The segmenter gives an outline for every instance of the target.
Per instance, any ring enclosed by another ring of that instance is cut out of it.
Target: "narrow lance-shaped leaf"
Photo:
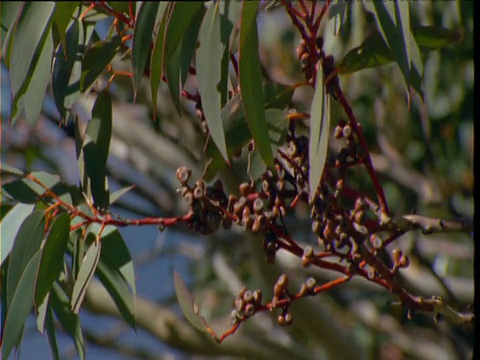
[[[150,66],[150,81],[153,107],[154,111],[154,116],[156,116],[156,111],[157,97],[158,89],[160,84],[163,71],[163,64],[164,44],[165,32],[170,6],[172,6],[172,3],[165,2],[161,2],[158,9],[157,16],[157,20],[161,20],[155,37],[154,44],[151,57]]]
[[[23,222],[26,218],[34,209],[34,205],[20,204],[16,204],[7,214],[2,220],[0,224],[1,242],[1,261],[0,263],[3,267],[3,264],[8,255],[9,255],[14,244],[14,241],[21,226]]]
[[[175,63],[175,60],[179,62],[181,58],[181,47],[183,39],[187,31],[198,12],[204,6],[203,2],[189,1],[183,2],[175,2],[166,29],[163,62],[163,66],[166,70],[168,85],[175,105],[178,111],[180,111],[179,105],[180,101],[179,97],[180,91],[180,75],[181,68],[180,63]]]
[[[185,284],[181,276],[178,272],[174,271],[174,283],[175,293],[181,309],[184,315],[188,322],[198,330],[203,332],[208,331],[209,328],[205,320],[199,313],[199,309],[197,305],[194,301],[192,296]]]
[[[44,46],[43,46],[36,65],[28,88],[22,101],[29,106],[25,106],[25,117],[28,123],[33,126],[37,123],[43,104],[47,87],[49,83],[53,52],[54,48],[52,32],[49,31],[46,38]]]
[[[239,64],[239,77],[242,99],[248,125],[251,133],[255,141],[255,144],[267,166],[273,166],[273,157],[270,142],[268,136],[268,129],[265,117],[262,86],[262,75],[260,67],[260,62],[258,50],[258,39],[256,19],[256,14],[258,5],[258,1],[247,1],[243,3],[240,33],[239,51],[240,55]]]
[[[224,47],[221,42],[219,3],[211,5],[207,11],[204,20],[200,29],[199,40],[200,44],[196,56],[197,78],[199,91],[202,98],[202,107],[212,140],[214,141],[224,159],[228,162],[228,158],[224,132],[223,123],[221,116],[221,93],[217,90],[221,79],[222,63],[222,59],[224,51]]]
[[[83,335],[78,315],[71,310],[69,298],[65,292],[57,282],[55,282],[52,287],[52,291],[50,297],[50,302],[58,320],[67,334],[73,339],[76,349],[79,355],[80,359],[85,360],[84,342]]]
[[[134,309],[134,304],[133,299],[136,294],[135,276],[132,259],[129,251],[120,233],[116,229],[110,232],[110,228],[106,228],[102,240],[102,248],[99,262],[97,268],[96,274],[114,301],[122,316],[132,328],[135,328]],[[92,227],[92,231],[95,231],[95,227]]]
[[[321,180],[326,159],[328,147],[330,114],[329,101],[325,91],[323,72],[321,66],[321,62],[317,62],[317,69],[318,67],[314,95],[312,100],[310,122],[309,155],[309,201],[312,202],[315,197],[317,189]]]
[[[45,297],[50,290],[53,283],[58,277],[63,267],[65,254],[69,237],[70,227],[70,215],[66,213],[61,213],[55,220],[50,229],[49,233],[42,251],[41,259],[37,275],[35,290],[35,305],[38,307],[43,301]]]
[[[29,258],[18,279],[18,285],[12,295],[12,300],[7,308],[7,312],[3,328],[2,339],[2,359],[7,359],[13,348],[17,344],[21,337],[22,330],[24,326],[27,317],[33,306],[33,295],[36,271],[40,260],[40,251],[36,251],[33,256]]]
[[[152,39],[152,34],[156,16],[159,5],[159,2],[150,2],[146,1],[141,4],[136,21],[133,38],[132,53],[134,91],[136,92],[140,84],[147,62],[150,51],[151,51],[150,46]]]
[[[12,299],[21,277],[27,265],[40,247],[43,236],[44,226],[44,211],[40,210],[36,210],[29,215],[23,222],[16,236],[15,241],[10,256],[7,277],[7,291],[6,298],[8,308],[12,302]]]
[[[102,208],[107,208],[109,204],[109,197],[108,184],[106,176],[106,167],[112,128],[112,105],[110,96],[107,89],[98,95],[92,110],[92,119],[88,122],[82,150],[84,164],[79,158],[81,174],[83,171],[83,178],[82,185],[85,191],[91,194],[95,206]]]
[[[90,239],[93,240],[92,243],[86,253],[80,268],[77,279],[75,282],[72,293],[71,302],[72,311],[75,313],[78,313],[81,305],[85,296],[87,288],[95,272],[100,256],[101,242],[95,240],[95,236],[90,232],[86,240]]]
[[[11,118],[15,120],[18,119],[18,114],[25,108],[25,104],[23,96],[28,89],[36,66],[41,53],[44,46],[50,29],[52,16],[55,5],[47,2],[26,2],[21,10],[19,17],[9,41],[11,42],[7,48],[7,53],[5,57],[7,66],[9,66],[10,80],[11,90],[13,97],[11,108]]]

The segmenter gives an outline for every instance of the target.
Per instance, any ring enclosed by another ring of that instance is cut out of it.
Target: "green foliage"
[[[156,117],[163,82],[165,82],[176,110],[184,115],[189,111],[183,98],[194,101],[208,127],[208,136],[198,135],[204,145],[204,154],[194,154],[195,161],[202,157],[205,180],[210,180],[226,169],[233,169],[234,155],[253,142],[255,147],[248,155],[247,176],[257,181],[267,169],[274,169],[274,159],[286,141],[289,122],[289,110],[300,104],[294,94],[299,84],[287,85],[267,75],[261,50],[264,29],[259,25],[260,2],[219,1],[207,5],[201,2],[137,2],[136,19],[130,19],[129,8],[124,2],[112,2],[108,7],[82,2],[26,2],[16,5],[1,3],[2,61],[8,70],[11,100],[10,124],[14,127],[23,115],[31,127],[37,126],[49,83],[61,124],[73,117],[80,187],[63,183],[58,175],[43,171],[25,172],[2,162],[2,219],[1,224],[2,304],[6,311],[2,328],[2,359],[6,359],[21,341],[25,320],[31,311],[35,311],[39,331],[46,331],[54,359],[61,358],[57,343],[55,321],[72,338],[80,358],[85,359],[84,342],[79,316],[89,285],[95,276],[102,283],[124,319],[132,328],[136,328],[134,300],[137,295],[133,262],[125,241],[107,209],[132,187],[110,192],[107,162],[114,131],[113,109],[120,77],[126,73],[132,78],[134,98],[142,98],[142,79],[148,76],[152,110]],[[412,87],[422,98],[435,90],[441,92],[448,88],[459,89],[454,72],[435,79],[428,77],[428,65],[435,59],[432,53],[460,41],[462,32],[444,27],[414,25],[411,3],[376,2],[363,4],[376,21],[376,28],[357,46],[344,51],[346,55],[338,63],[339,74],[343,76],[396,62],[407,90]],[[389,135],[419,171],[431,151],[439,155],[431,170],[432,174],[442,174],[451,165],[455,170],[446,175],[453,178],[469,166],[468,161],[451,162],[458,154],[449,133],[459,125],[465,126],[460,117],[449,120],[449,112],[432,117],[431,142],[421,138],[404,145],[394,134],[401,126],[393,120]],[[306,110],[310,120],[299,125],[309,137],[309,185],[311,202],[321,181],[327,159],[330,135],[331,101],[325,85],[324,71],[316,72],[313,96]],[[179,274],[174,272],[174,283],[176,295],[187,320],[201,331],[211,331]],[[85,130],[80,126],[74,106],[86,93],[96,96]],[[340,32],[349,26],[346,5],[334,4],[330,14]],[[100,33],[97,24],[107,18],[113,22],[105,34]],[[370,100],[358,97],[360,110],[374,107]],[[366,123],[364,128],[368,143],[372,142],[373,125]],[[408,124],[408,133],[418,134],[422,125]],[[284,67],[290,55],[283,54],[277,57]],[[196,77],[197,93],[191,91],[193,73]],[[468,108],[468,99],[451,107]],[[371,89],[365,89],[365,98],[372,98]],[[398,188],[392,194],[402,201]],[[320,60],[313,68],[317,71],[323,65]],[[396,93],[393,85],[386,92]],[[441,109],[441,102],[431,106]],[[473,116],[465,110],[464,118]],[[176,126],[182,131],[180,119]]]

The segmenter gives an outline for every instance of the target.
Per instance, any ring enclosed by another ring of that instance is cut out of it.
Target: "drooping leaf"
[[[180,64],[174,64],[175,57],[179,61],[181,54],[181,45],[184,37],[193,20],[199,11],[202,11],[203,2],[186,1],[184,2],[176,2],[171,13],[166,29],[164,46],[163,65],[167,73],[167,78],[170,91],[173,89],[172,98],[177,109],[179,112],[179,97],[180,91],[179,87],[180,81],[180,73],[181,69]]]
[[[120,233],[116,229],[110,232],[106,229],[106,233],[102,239],[102,248],[99,262],[97,268],[96,274],[114,301],[121,315],[132,328],[135,328],[134,307],[133,299],[136,294],[136,288],[133,264],[130,253]]]
[[[6,55],[4,58],[5,64],[9,67],[10,79],[10,85],[13,98],[11,106],[11,118],[13,124],[21,111],[25,109],[24,95],[28,89],[36,66],[50,30],[52,16],[55,4],[47,2],[26,2],[22,6],[18,20],[14,26],[12,36],[10,37]]]
[[[265,117],[263,98],[262,79],[258,49],[258,39],[256,19],[256,13],[258,5],[258,1],[249,1],[243,3],[242,15],[240,33],[239,51],[240,55],[239,64],[239,78],[243,105],[248,125],[251,133],[255,141],[255,144],[267,166],[273,166],[273,157],[268,136],[268,129]]]
[[[163,66],[164,44],[166,25],[168,21],[168,14],[173,3],[161,2],[157,14],[157,19],[160,23],[154,42],[154,46],[152,52],[150,66],[150,76],[152,100],[154,112],[155,115],[156,111],[157,95],[159,86],[161,81],[163,70]]]
[[[189,73],[189,69],[197,49],[198,38],[201,25],[206,11],[205,7],[201,6],[196,12],[182,40],[180,56],[180,83],[182,88],[184,87],[187,77]]]
[[[9,61],[8,56],[5,56],[5,54],[11,54],[11,47],[12,43],[10,40],[15,28],[14,23],[18,18],[23,5],[21,2],[7,1],[2,1],[0,4],[0,16],[2,29],[0,30],[1,38],[1,46],[2,60],[4,60],[8,68]]]
[[[79,355],[80,359],[85,360],[85,356],[83,335],[78,315],[71,310],[68,296],[58,283],[54,282],[50,296],[50,302],[58,320],[66,333],[73,339],[77,352]]]
[[[55,3],[55,10],[53,16],[53,23],[52,32],[53,30],[55,49],[61,42],[65,47],[65,40],[66,30],[68,25],[72,18],[72,16],[77,8],[81,5],[81,2],[75,1],[60,1]]]
[[[223,108],[221,114],[222,121],[224,126],[228,157],[229,159],[236,150],[245,146],[251,138],[251,135],[245,117],[241,96],[235,95]],[[290,101],[293,94],[293,87],[277,84],[264,84],[264,92],[265,114],[270,109],[284,109]],[[206,154],[211,160],[206,170],[205,175],[205,180],[211,180],[223,166],[227,166],[222,156],[215,145],[209,142],[206,149]],[[278,127],[276,122],[277,118],[275,117],[266,116],[266,120],[269,131],[269,138],[271,145],[277,141],[275,137],[272,137]],[[283,129],[286,129],[287,123],[285,123]],[[273,146],[272,151],[277,150]]]
[[[10,258],[7,276],[7,292],[6,296],[7,304],[9,308],[21,277],[30,261],[34,256],[39,248],[43,237],[44,226],[45,222],[44,217],[45,213],[41,210],[35,210],[26,217],[16,235],[12,250],[10,254]]]
[[[423,67],[420,56],[417,56],[418,52],[418,45],[411,35],[410,25],[409,2],[375,2],[366,4],[367,9],[375,13],[376,18],[380,32],[385,42],[390,50],[402,73],[407,88],[412,86],[419,94],[423,99],[423,92],[419,78],[421,79],[423,71]],[[416,55],[412,58],[412,48]],[[417,74],[413,74],[412,68],[414,69]]]
[[[56,360],[60,360],[60,356],[58,346],[56,339],[55,326],[53,312],[51,306],[48,306],[47,308],[45,320],[45,328],[47,331],[47,335],[53,359]]]
[[[151,50],[150,46],[152,39],[152,34],[159,4],[159,2],[148,2],[148,1],[141,4],[136,21],[133,38],[132,55],[133,77],[134,89],[135,93],[137,91],[144,73],[145,67],[147,63],[148,57]]]
[[[461,32],[455,30],[433,26],[421,26],[415,28],[412,30],[416,41],[418,45],[421,49],[433,50],[437,50],[452,44],[461,40],[463,36]]]
[[[37,318],[36,322],[37,324],[37,328],[40,333],[43,334],[45,325],[47,310],[48,308],[49,294],[47,293],[40,305],[36,306]],[[35,308],[35,303],[34,306]]]
[[[0,224],[1,244],[1,265],[3,266],[5,260],[10,253],[12,248],[14,244],[14,241],[20,228],[22,224],[29,214],[31,214],[34,208],[34,205],[20,204],[16,204],[7,214],[2,220]]]
[[[212,140],[216,145],[224,159],[229,162],[225,140],[225,136],[221,114],[221,92],[218,88],[221,79],[222,65],[222,60],[224,52],[224,47],[221,41],[219,3],[211,5],[207,11],[204,20],[200,29],[199,38],[200,45],[197,51],[196,60],[198,88],[202,99],[202,107]]]
[[[23,101],[26,106],[24,107],[25,117],[28,123],[33,126],[37,123],[43,104],[46,90],[50,80],[50,75],[54,45],[53,42],[52,32],[49,31],[46,38],[44,46],[43,46],[33,73],[27,90],[24,96]]]
[[[328,147],[330,115],[329,103],[329,99],[326,95],[323,75],[323,71],[318,71],[316,80],[314,96],[313,96],[310,115],[309,160],[309,201],[311,202],[315,197],[316,191],[320,183],[323,171],[325,165]],[[320,69],[322,63],[318,62],[318,68]]]
[[[66,112],[80,96],[80,83],[82,68],[82,60],[80,56],[83,52],[83,47],[86,42],[83,21],[76,20],[71,24],[65,36],[65,45],[61,44],[58,49],[55,55],[55,62],[52,75],[52,88],[56,106],[60,114],[62,119],[66,119]]]
[[[45,198],[46,189],[28,177],[25,178],[13,181],[2,186],[2,189],[8,194],[16,200],[23,203],[30,203],[32,204],[38,202],[42,196]],[[71,187],[61,181],[59,176],[50,174],[45,172],[40,171],[31,173],[30,176],[31,176],[38,180],[48,188],[63,201],[70,204],[74,203],[70,192]]]
[[[8,175],[19,176],[23,176],[24,174],[24,172],[10,165],[5,163],[2,161],[0,164],[0,175],[3,176]]]
[[[117,49],[121,42],[121,38],[119,36],[115,36],[110,39],[100,41],[94,44],[88,49],[82,62],[82,73],[80,81],[80,91],[83,92],[87,91],[89,87],[93,84],[98,77],[104,70],[106,66],[110,63],[117,52]]]
[[[47,238],[42,250],[41,259],[38,271],[35,287],[35,295],[34,300],[37,307],[43,302],[45,297],[49,292],[53,283],[58,277],[63,267],[65,254],[69,237],[70,227],[70,215],[66,213],[61,213],[55,220],[51,227]]]
[[[178,272],[174,271],[174,283],[175,293],[181,309],[184,315],[188,322],[198,330],[203,332],[207,331],[208,326],[205,320],[199,313],[199,308],[195,303],[191,294],[185,284],[181,276]]]
[[[135,185],[132,185],[125,187],[118,190],[110,194],[110,204],[112,204],[125,194],[131,190],[135,187]]]
[[[80,174],[82,182],[82,187],[87,194],[92,196],[94,205],[101,208],[107,208],[109,204],[109,197],[108,184],[106,176],[106,165],[108,156],[112,127],[112,105],[110,96],[107,89],[98,95],[92,110],[92,119],[88,122],[82,148],[82,155],[79,159]]]
[[[78,314],[81,305],[85,296],[87,288],[95,272],[100,256],[101,246],[101,242],[95,240],[95,236],[91,232],[87,237],[87,241],[89,238],[93,240],[83,259],[78,275],[73,288],[71,299],[71,307],[73,312]]]
[[[36,251],[26,262],[19,275],[17,286],[14,289],[13,293],[11,293],[11,299],[10,303],[7,307],[7,311],[3,328],[2,339],[2,359],[7,359],[14,346],[19,343],[24,324],[29,313],[33,306],[33,292],[36,272],[40,258],[40,251]],[[10,266],[11,268],[12,261],[10,261]]]

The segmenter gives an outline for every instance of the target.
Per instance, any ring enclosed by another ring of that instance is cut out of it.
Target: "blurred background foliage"
[[[429,52],[424,59],[424,79],[425,103],[413,92],[409,104],[400,70],[393,64],[342,76],[341,84],[363,129],[392,212],[396,215],[415,212],[423,215],[449,218],[473,215],[473,1],[441,2],[412,2],[412,24],[440,26],[460,31],[463,35],[460,41],[439,51]],[[260,339],[289,349],[300,357],[345,359],[353,348],[362,359],[468,359],[473,343],[473,332],[420,314],[409,320],[401,306],[389,305],[394,299],[380,288],[360,279],[326,293],[292,304],[293,326],[279,328],[273,315],[259,314],[245,323],[234,337],[213,350],[198,350],[141,324],[136,334],[96,301],[101,294],[93,288],[82,313],[87,343],[87,358],[146,358],[205,358],[218,355],[246,358],[262,357],[245,346],[244,353],[229,346],[245,336],[254,348]],[[271,285],[281,272],[288,271],[299,283],[314,275],[320,283],[334,276],[317,269],[305,269],[292,257],[280,253],[276,265],[265,264],[260,241],[240,231],[221,231],[211,236],[201,237],[180,226],[160,233],[154,227],[121,229],[133,255],[137,274],[139,298],[149,300],[162,311],[179,313],[172,285],[173,266],[182,273],[207,319],[222,329],[227,329],[233,300],[241,287],[262,288],[266,297],[271,296]],[[127,217],[179,215],[185,210],[182,199],[176,192],[175,169],[183,164],[193,169],[193,179],[201,176],[205,162],[203,150],[205,138],[191,102],[182,99],[182,115],[176,112],[166,85],[161,84],[156,109],[152,109],[148,80],[144,79],[134,102],[131,78],[117,77],[110,88],[114,104],[113,134],[108,162],[109,179],[112,190],[135,183],[135,188],[112,207],[112,211]],[[473,303],[473,240],[465,234],[432,234],[408,233],[392,246],[401,248],[411,256],[411,266],[403,272],[405,285],[419,295],[442,295],[460,311]],[[72,117],[62,127],[49,91],[45,100],[40,121],[33,128],[22,120],[13,127],[8,127],[9,107],[7,71],[2,62],[2,161],[27,171],[45,170],[59,175],[72,184],[78,183]],[[282,8],[262,12],[259,17],[260,56],[267,76],[280,83],[289,84],[302,80],[303,76],[295,53],[300,37]],[[325,52],[334,55],[337,64],[348,51],[362,42],[376,26],[359,2],[349,2],[340,28],[333,18],[324,24]],[[25,359],[48,349],[46,340],[33,330],[33,323],[26,327],[24,344],[18,358]],[[300,207],[289,221],[296,239],[313,244],[307,212]],[[245,178],[246,154],[230,169],[222,171],[221,175],[232,192]],[[95,97],[86,93],[72,107],[85,127]],[[293,100],[297,111],[307,111],[314,91],[302,88],[295,92]],[[366,171],[351,170],[357,183],[352,185],[373,193]],[[65,359],[74,357],[73,344],[59,335],[60,348]],[[104,15],[96,26],[96,36],[102,38],[113,20]],[[114,69],[130,71],[130,59],[115,57],[112,65]],[[332,119],[334,123],[344,115],[334,104]],[[108,79],[107,74],[97,82],[100,90]],[[194,89],[197,85],[189,79],[185,88]],[[331,148],[339,147],[332,139]],[[181,325],[181,316],[175,319]]]

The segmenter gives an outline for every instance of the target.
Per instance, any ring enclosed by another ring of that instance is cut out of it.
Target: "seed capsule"
[[[188,181],[191,175],[192,170],[184,166],[180,167],[179,167],[176,172],[176,176],[179,182],[183,185],[185,185]]]

